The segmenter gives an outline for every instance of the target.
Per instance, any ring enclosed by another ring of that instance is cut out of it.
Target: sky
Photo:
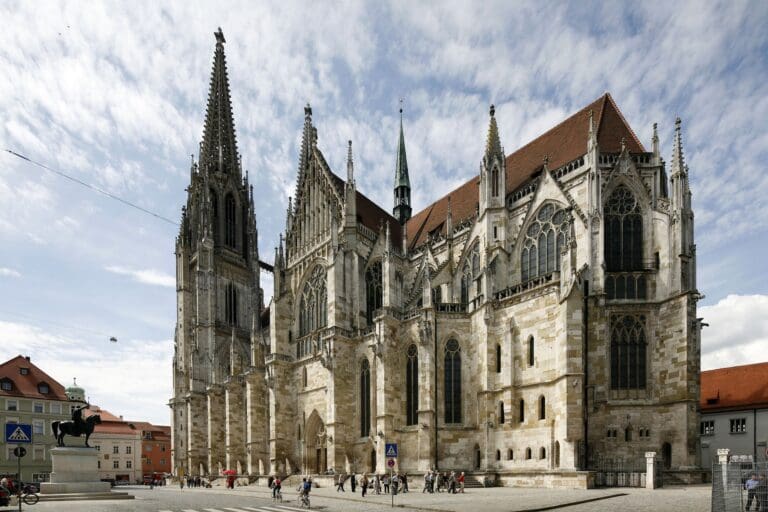
[[[311,103],[320,147],[333,170],[343,176],[347,139],[353,140],[357,188],[388,210],[391,206],[401,97],[414,213],[476,174],[483,151],[489,104],[494,103],[503,146],[509,154],[608,91],[647,148],[657,121],[663,157],[670,162],[675,117],[680,116],[694,204],[700,300],[698,315],[704,318],[701,367],[705,369],[768,361],[768,266],[759,263],[768,250],[768,53],[768,2],[495,2],[287,2],[1,2],[0,48],[0,361],[22,354],[66,386],[76,377],[92,403],[127,418],[168,425],[175,314],[174,242],[189,180],[190,158],[200,143],[217,27],[223,28],[239,150],[254,185],[261,257],[271,262],[295,183],[305,103]],[[140,212],[10,154],[6,148],[114,194],[171,221]],[[272,278],[261,275],[267,297],[271,295]]]

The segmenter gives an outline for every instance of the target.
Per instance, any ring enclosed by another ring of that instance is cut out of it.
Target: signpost
[[[398,447],[396,443],[385,443],[385,456],[388,460],[387,461],[387,465],[390,469],[390,484],[391,502],[391,506],[394,507],[394,501],[395,487],[392,482],[393,480],[393,469],[396,463],[396,459],[398,456]]]
[[[6,443],[12,444],[27,444],[32,442],[32,425],[28,424],[10,423],[5,423],[5,437]],[[19,489],[18,497],[19,511],[21,512],[22,508],[21,489],[21,458],[25,456],[28,451],[22,446],[18,446],[14,448],[13,452],[17,459],[18,466],[17,480],[16,484]]]

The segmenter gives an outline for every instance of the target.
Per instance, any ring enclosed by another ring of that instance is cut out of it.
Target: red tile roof
[[[701,372],[701,387],[700,404],[702,412],[723,409],[740,409],[768,407],[768,362],[710,370]]]
[[[625,139],[629,153],[644,153],[645,149],[625,120],[609,93],[604,95],[540,136],[506,157],[506,194],[513,192],[542,169],[544,157],[548,157],[548,167],[554,170],[586,154],[589,123],[589,112],[593,111],[593,118],[597,131],[597,138],[600,151],[608,153],[617,153],[621,151],[621,140]],[[444,234],[448,197],[451,198],[452,221],[454,226],[475,214],[478,202],[479,176],[475,176],[461,186],[414,215],[407,223],[408,248],[416,247],[426,241],[428,235],[436,230]]]
[[[20,355],[0,365],[0,380],[8,379],[12,381],[13,387],[10,391],[0,390],[0,396],[12,396],[39,399],[68,401],[64,386],[52,378],[29,360],[23,356]],[[40,393],[38,385],[42,383],[47,384],[49,388],[49,393],[45,394]],[[29,372],[25,375],[21,374],[21,368],[27,368]]]

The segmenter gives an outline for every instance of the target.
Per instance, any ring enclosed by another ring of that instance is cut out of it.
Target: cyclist
[[[311,481],[308,481],[307,478],[303,478],[303,481],[300,488],[300,494],[302,505],[309,507],[309,497],[311,489]]]
[[[281,485],[282,483],[278,475],[277,477],[275,477],[272,483],[272,495],[273,499],[277,499],[278,497],[281,493]]]

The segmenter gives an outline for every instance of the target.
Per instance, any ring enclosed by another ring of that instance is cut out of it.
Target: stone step
[[[40,494],[40,501],[66,501],[89,500],[117,500],[134,499],[134,496],[125,492],[97,492],[95,493],[78,493],[56,494]]]

